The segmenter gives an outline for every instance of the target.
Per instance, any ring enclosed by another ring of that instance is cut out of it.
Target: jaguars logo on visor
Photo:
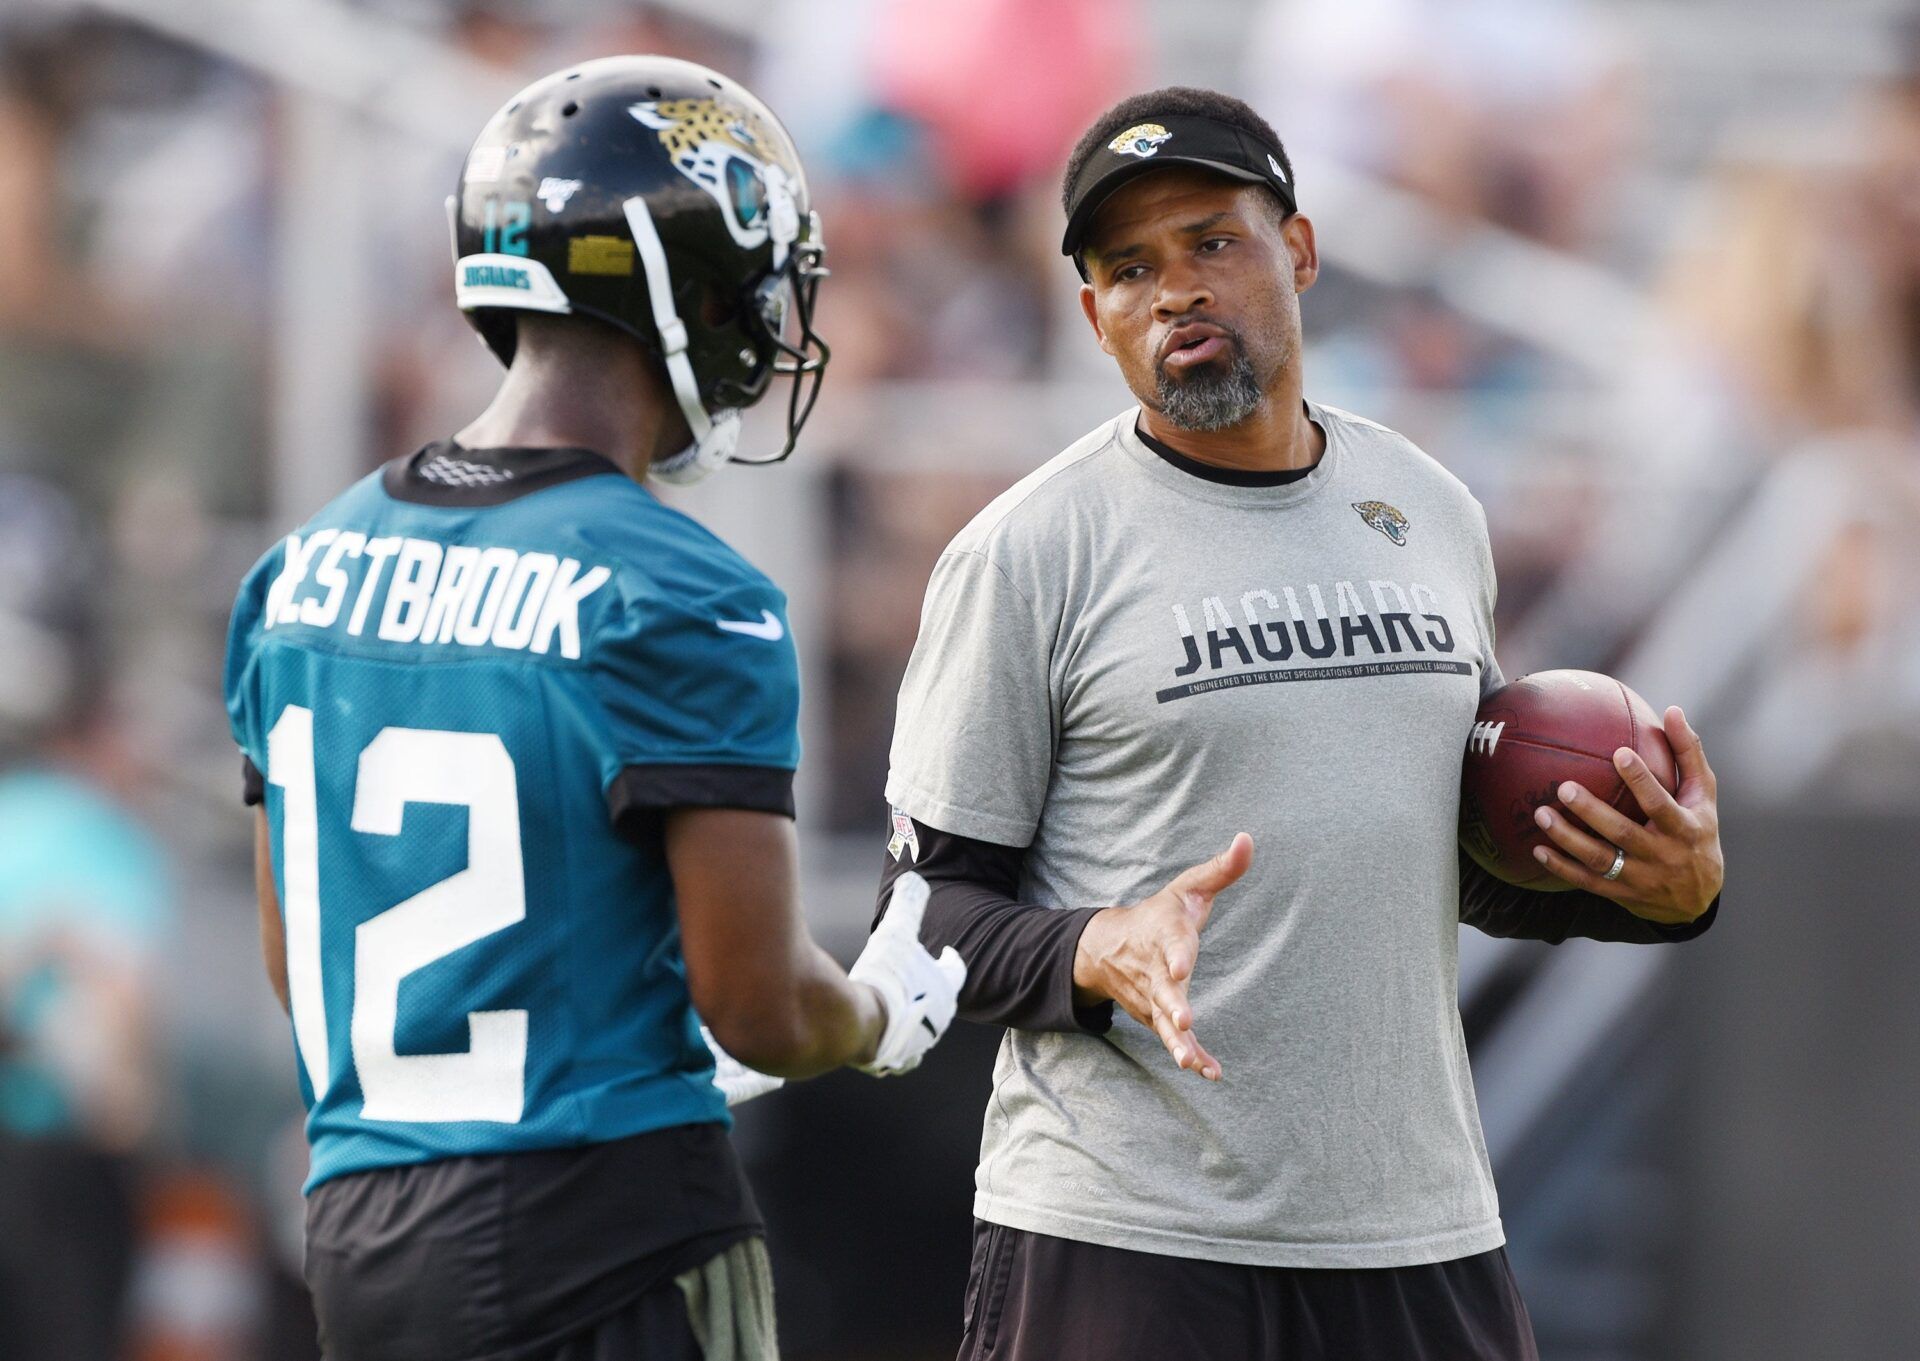
[[[1161,146],[1173,136],[1164,126],[1154,123],[1143,123],[1129,128],[1116,136],[1108,144],[1108,149],[1118,154],[1147,158],[1153,156]]]

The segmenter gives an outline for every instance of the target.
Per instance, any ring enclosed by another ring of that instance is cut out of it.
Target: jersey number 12
[[[409,802],[464,805],[469,811],[468,867],[360,923],[355,930],[350,1041],[366,1119],[409,1122],[486,1121],[516,1123],[523,1116],[528,1014],[524,1009],[468,1012],[470,1047],[463,1053],[400,1055],[394,1046],[401,979],[447,955],[525,918],[525,900],[516,776],[513,760],[497,734],[387,727],[359,755],[351,828],[358,834],[396,836]],[[268,735],[268,782],[283,790],[283,903],[292,1024],[316,1100],[326,1095],[331,1071],[322,968],[317,796],[312,711],[288,705]]]

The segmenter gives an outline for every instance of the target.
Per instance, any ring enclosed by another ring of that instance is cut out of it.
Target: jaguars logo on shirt
[[[1108,149],[1118,154],[1147,158],[1153,156],[1162,145],[1169,140],[1172,134],[1163,126],[1155,123],[1143,123],[1129,128],[1116,136],[1108,144]]]
[[[1405,515],[1392,505],[1376,500],[1370,500],[1352,504],[1365,523],[1385,536],[1398,546],[1405,546],[1410,523]]]

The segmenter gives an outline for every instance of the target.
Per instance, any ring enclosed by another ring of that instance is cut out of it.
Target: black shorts
[[[319,1185],[307,1199],[307,1271],[326,1361],[611,1361],[615,1358],[698,1356],[675,1277],[763,1229],[725,1129],[708,1124],[677,1127],[583,1148],[452,1159],[347,1175]]]
[[[977,1222],[959,1361],[1168,1361],[1172,1358],[1249,1361],[1539,1361],[1530,1325],[1503,1249],[1438,1264],[1378,1269],[1309,1269],[1242,1266],[1133,1252]]]
[[[690,1324],[686,1296],[671,1277],[647,1291],[621,1309],[559,1345],[550,1355],[551,1361],[703,1361],[704,1355]]]

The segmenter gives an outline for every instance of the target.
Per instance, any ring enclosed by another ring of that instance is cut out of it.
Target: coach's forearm
[[[1460,858],[1461,922],[1495,937],[1538,940],[1557,945],[1568,938],[1584,938],[1607,942],[1648,944],[1675,943],[1691,940],[1708,930],[1717,916],[1718,896],[1699,918],[1684,924],[1666,925],[1646,920],[1605,898],[1578,890],[1554,892],[1525,889],[1496,879],[1463,853]]]
[[[965,1021],[1037,1031],[1104,1033],[1112,1024],[1111,1003],[1076,1004],[1072,971],[1081,933],[1097,909],[1057,910],[1016,899],[1023,850],[947,833],[916,822],[913,852],[884,861],[875,925],[884,914],[894,880],[911,868],[927,880],[930,892],[920,939],[933,953],[952,945],[968,963],[968,975],[958,997],[958,1016]]]
[[[951,944],[968,962],[968,978],[960,993],[957,1016],[971,1022],[1038,1031],[1104,1033],[1112,1025],[1112,1001],[1104,998],[1081,999],[1074,988],[1074,964],[1083,930],[1101,909],[1054,909],[1011,901],[977,885],[953,883],[935,889],[931,895],[921,938],[933,952]]]

